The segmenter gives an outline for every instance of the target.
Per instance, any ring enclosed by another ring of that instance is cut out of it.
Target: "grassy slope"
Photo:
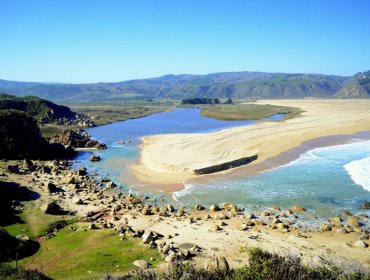
[[[280,113],[285,114],[285,119],[286,119],[298,116],[301,112],[301,110],[297,108],[270,105],[248,104],[233,104],[231,105],[217,105],[204,107],[202,111],[203,116],[211,117],[216,119],[229,120],[252,120],[259,119],[271,116]]]
[[[71,223],[75,218],[71,216],[61,216],[49,215],[42,213],[40,208],[42,204],[40,200],[36,200],[25,203],[25,209],[21,213],[17,215],[20,218],[21,222],[9,225],[4,227],[11,235],[15,236],[20,234],[24,234],[28,235],[31,239],[35,239],[41,236],[45,235],[50,223],[60,220],[65,220]]]
[[[19,263],[24,267],[29,268],[38,269],[53,278],[60,279],[100,279],[107,274],[121,274],[133,268],[132,262],[138,259],[145,259],[150,262],[150,256],[156,259],[151,262],[154,266],[159,262],[160,258],[158,251],[147,247],[140,243],[140,239],[134,239],[130,238],[121,240],[116,232],[110,229],[83,231],[84,230],[72,231],[67,227],[59,231],[56,237],[43,242],[39,251],[33,256],[23,260]],[[79,227],[84,226],[81,224],[75,224]]]
[[[75,223],[76,218],[72,216],[48,215],[42,213],[40,207],[43,203],[41,199],[24,201],[24,210],[17,215],[20,221],[3,227],[13,236],[20,234],[25,234],[34,240],[38,240],[42,243],[39,250],[35,255],[19,261],[19,265],[38,270],[53,278],[60,279],[100,279],[109,272],[110,274],[121,273],[125,272],[130,269],[134,268],[132,262],[138,259],[144,259],[149,261],[151,256],[157,260],[151,262],[154,266],[161,261],[158,250],[150,249],[141,243],[140,239],[129,238],[122,241],[116,232],[111,229],[90,230],[86,231],[83,230],[73,231],[69,229],[72,224],[81,229],[87,228],[88,223]],[[58,232],[56,236],[51,239],[45,240],[39,237],[46,235],[45,234],[49,224],[58,220],[67,220],[70,224]]]

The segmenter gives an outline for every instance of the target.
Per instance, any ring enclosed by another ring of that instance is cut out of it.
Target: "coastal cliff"
[[[74,152],[70,149],[65,148],[63,145],[57,143],[51,144],[46,141],[42,136],[36,120],[21,111],[15,110],[0,110],[0,158],[5,159],[21,159],[25,158],[36,159],[51,159],[71,156]]]

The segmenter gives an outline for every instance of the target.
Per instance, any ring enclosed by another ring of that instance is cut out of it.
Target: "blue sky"
[[[370,1],[364,0],[348,1],[340,0],[257,0],[252,1],[220,0],[168,0],[134,0],[130,1],[118,0],[34,0],[0,0],[0,79],[55,82],[110,82],[180,73],[199,74],[232,71],[248,71],[317,73],[347,75],[370,69]]]

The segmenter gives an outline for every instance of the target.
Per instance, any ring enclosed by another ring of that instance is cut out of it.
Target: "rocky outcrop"
[[[61,208],[59,204],[56,204],[58,203],[54,201],[50,201],[41,206],[41,211],[45,214],[56,215],[63,214],[64,212]]]
[[[334,97],[339,98],[369,98],[370,96],[370,71],[365,71],[367,72],[360,72],[351,78],[344,84],[342,88],[335,93]]]
[[[91,162],[97,162],[101,160],[101,157],[99,157],[101,156],[91,155],[89,159]]]
[[[50,143],[58,143],[75,148],[87,148],[106,149],[107,147],[106,145],[95,140],[91,139],[91,137],[86,131],[81,129],[76,129],[78,130],[66,130],[55,136],[47,138]]]
[[[67,157],[73,155],[73,151],[71,149],[67,149],[62,145],[55,143],[50,145],[42,136],[36,121],[25,113],[17,110],[0,110],[0,159],[47,159]]]
[[[59,125],[77,125],[83,127],[92,127],[96,125],[89,116],[82,114],[78,114],[74,112],[69,108],[65,106],[58,105],[50,101],[33,96],[21,97],[17,97],[12,95],[6,94],[0,94],[0,110],[8,110],[10,109],[22,111],[26,113],[30,116],[34,118],[40,124],[47,124],[51,123]]]

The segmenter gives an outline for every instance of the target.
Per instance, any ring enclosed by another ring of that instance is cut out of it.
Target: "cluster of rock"
[[[250,239],[259,239],[260,228],[264,227],[284,233],[298,230],[300,238],[307,238],[306,234],[309,230],[322,232],[333,231],[339,234],[347,234],[351,232],[358,232],[360,237],[354,245],[359,248],[364,248],[368,247],[369,232],[365,222],[370,218],[364,215],[354,216],[346,211],[339,217],[334,217],[317,229],[302,228],[298,215],[306,211],[303,207],[296,205],[288,209],[281,209],[277,207],[248,213],[234,205],[229,203],[224,203],[220,205],[213,204],[207,210],[204,206],[198,205],[188,211],[185,207],[176,207],[170,204],[160,206],[151,204],[144,198],[118,192],[116,184],[108,179],[102,179],[97,183],[98,177],[87,174],[85,167],[72,171],[68,161],[33,162],[29,160],[25,160],[22,165],[8,164],[3,171],[30,175],[32,179],[32,189],[45,193],[48,199],[42,207],[42,211],[47,214],[56,215],[67,212],[82,217],[82,221],[88,223],[88,229],[93,230],[108,228],[115,229],[122,240],[128,237],[141,238],[142,242],[150,248],[159,250],[165,261],[170,262],[188,260],[202,254],[203,249],[195,244],[177,244],[173,241],[177,235],[182,233],[169,234],[136,228],[130,223],[141,216],[152,216],[154,221],[158,222],[168,219],[186,222],[188,225],[206,223],[210,225],[209,232],[217,233],[225,230],[231,226],[231,219],[238,221],[235,230],[245,231]],[[206,261],[206,269],[213,267],[228,267],[226,259],[218,257]],[[142,262],[137,262],[137,265],[148,266]],[[365,201],[362,207],[368,206]],[[77,230],[75,226],[72,230]]]
[[[48,138],[49,143],[59,143],[64,145],[65,146],[75,148],[89,148],[102,149],[106,149],[107,147],[106,145],[95,140],[91,139],[91,135],[89,135],[86,131],[81,129],[76,129],[78,130],[65,130],[58,134],[58,135],[51,137]]]
[[[97,124],[93,121],[91,116],[83,114],[76,114],[71,118],[65,118],[67,117],[60,118],[56,120],[56,124],[59,125],[67,126],[72,125],[76,125],[82,127],[95,127],[96,125]]]

